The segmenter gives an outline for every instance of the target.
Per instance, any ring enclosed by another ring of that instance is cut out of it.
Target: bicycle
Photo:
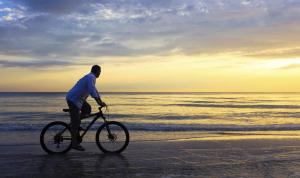
[[[122,123],[115,121],[109,121],[106,119],[110,117],[108,113],[106,118],[103,113],[102,110],[103,107],[99,107],[99,112],[91,114],[87,116],[81,118],[81,120],[89,118],[95,116],[93,120],[89,124],[86,128],[80,127],[78,135],[78,139],[79,143],[81,143],[85,135],[94,123],[101,117],[104,121],[102,125],[97,129],[96,136],[96,142],[99,149],[105,153],[120,153],[125,150],[129,143],[129,133],[126,127]],[[46,125],[42,130],[40,136],[40,143],[43,150],[49,154],[63,154],[68,152],[71,148],[72,144],[70,124],[60,121],[55,121]],[[63,109],[64,112],[69,112],[69,109]],[[81,130],[83,132],[80,134]],[[106,106],[106,110],[108,110]]]

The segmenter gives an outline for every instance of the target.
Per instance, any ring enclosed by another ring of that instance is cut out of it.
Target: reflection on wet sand
[[[120,154],[103,154],[81,153],[74,154],[56,155],[6,155],[1,157],[3,165],[1,165],[4,171],[1,171],[3,176],[12,176],[12,177],[21,175],[25,177],[70,177],[100,176],[119,175],[126,175],[128,171],[129,163],[126,158],[126,157]],[[3,160],[4,161],[9,164],[4,164]]]
[[[56,178],[63,177],[108,177],[112,178],[135,177],[147,177],[151,178],[162,177],[245,177],[300,177],[300,139],[247,139],[241,140],[182,141],[154,142],[133,142],[123,154],[104,154],[99,152],[94,146],[94,144],[87,144],[87,152],[77,152],[73,151],[64,155],[47,155],[43,153],[38,146],[15,146],[21,148],[9,147],[12,151],[4,153],[0,149],[0,158],[1,176],[6,177],[52,177]]]

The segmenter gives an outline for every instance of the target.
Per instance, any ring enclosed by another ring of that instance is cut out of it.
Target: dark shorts
[[[72,101],[68,101],[67,99],[67,103],[69,107],[70,112],[71,124],[71,128],[74,132],[77,131],[80,126],[81,122],[81,118],[85,116],[88,116],[91,112],[91,106],[86,102],[84,102],[81,109],[79,109]]]
[[[78,115],[79,118],[79,116],[82,117],[87,116],[91,114],[91,107],[89,103],[85,101],[82,105],[82,108],[80,109],[71,101],[67,100],[67,103],[69,107],[71,116],[72,118],[72,115]]]

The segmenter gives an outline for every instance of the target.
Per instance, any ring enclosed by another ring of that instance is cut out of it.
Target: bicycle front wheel
[[[65,123],[60,121],[56,121],[50,123],[44,127],[40,135],[40,142],[41,146],[45,152],[46,151],[49,154],[62,154],[68,152],[71,148],[72,143],[70,127]]]
[[[106,153],[121,153],[128,146],[129,140],[129,133],[126,127],[122,124],[118,122],[114,121],[110,121],[105,123],[98,128],[96,135],[96,142],[99,149]]]

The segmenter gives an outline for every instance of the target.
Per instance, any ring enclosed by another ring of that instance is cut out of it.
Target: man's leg
[[[76,105],[69,101],[67,101],[70,111],[71,122],[71,126],[72,142],[72,146],[76,146],[79,145],[78,138],[77,139],[78,135],[78,130],[80,126],[81,121],[80,118],[80,111],[77,107]]]
[[[82,105],[81,112],[81,117],[89,116],[91,113],[91,107],[89,103],[85,101]]]

